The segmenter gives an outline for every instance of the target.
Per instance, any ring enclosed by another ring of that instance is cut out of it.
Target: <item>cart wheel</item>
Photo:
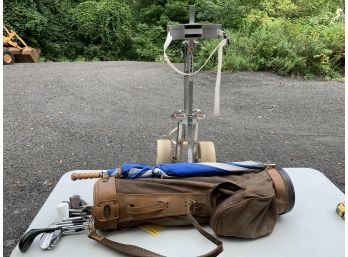
[[[3,64],[6,65],[10,65],[14,63],[14,56],[9,50],[5,49],[3,51]]]
[[[216,153],[214,143],[210,141],[200,141],[198,142],[197,153],[197,162],[216,162]]]
[[[169,139],[160,139],[158,140],[157,141],[157,153],[156,164],[171,163],[172,163],[172,147],[171,140]]]

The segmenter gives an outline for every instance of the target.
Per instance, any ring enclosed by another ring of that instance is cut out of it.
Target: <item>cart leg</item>
[[[177,133],[175,149],[175,153],[174,158],[173,158],[175,162],[182,162],[183,148],[184,147],[183,144],[185,137],[185,126],[181,123],[183,122],[178,122],[177,129]]]
[[[194,162],[196,162],[197,151],[198,137],[198,122],[197,119],[193,127],[193,150]]]
[[[194,145],[193,138],[193,132],[192,117],[190,117],[189,120],[189,125],[186,127],[188,128],[187,143],[188,147],[187,152],[188,153],[187,160],[188,163],[193,163],[194,159],[193,158],[193,143]]]

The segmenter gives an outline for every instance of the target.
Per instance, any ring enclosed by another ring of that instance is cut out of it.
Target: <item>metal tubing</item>
[[[63,231],[62,233],[64,236],[69,235],[79,234],[85,232],[85,230],[88,228],[82,228],[84,229],[80,228],[82,229],[77,229],[73,231]]]
[[[189,23],[195,23],[195,5],[190,5],[189,8]]]
[[[63,217],[62,222],[68,221],[72,221],[83,220],[81,216],[75,216],[77,217],[72,217],[64,218]]]
[[[179,162],[182,162],[184,144],[184,141],[187,141],[187,162],[191,163],[195,161],[196,148],[195,146],[197,141],[198,133],[198,128],[196,124],[196,120],[193,116],[193,77],[189,75],[184,75],[184,109],[186,113],[187,117],[183,120],[178,122],[178,125],[176,141],[175,154],[174,159]],[[193,64],[194,58],[195,42],[193,38],[189,38],[184,41],[185,49],[185,54],[184,73],[193,73]],[[195,24],[195,6],[190,4],[189,9],[189,24]]]
[[[193,81],[189,81],[188,92],[188,96],[187,107],[188,105],[187,113],[188,111],[187,120],[187,134],[188,152],[187,162],[192,164],[193,160],[193,119],[192,115],[193,99]]]
[[[87,221],[84,221],[86,220],[80,219],[78,220],[71,221],[67,221],[57,222],[52,225],[58,225],[73,224],[81,224]]]
[[[186,81],[187,81],[185,85],[186,99],[186,109],[185,109],[187,113],[187,133],[188,153],[187,162],[192,164],[193,160],[193,137],[192,139],[193,134],[192,130],[193,122],[192,114],[193,108],[193,77],[189,75]],[[195,44],[193,39],[188,39],[187,48],[187,59],[186,57],[187,66],[189,73],[193,73],[193,68],[194,50]]]
[[[63,230],[72,230],[77,228],[86,227],[87,225],[87,223],[83,224],[83,223],[79,224],[71,224],[57,225],[53,225],[53,227],[57,228],[61,228]]]
[[[177,124],[177,132],[175,148],[175,153],[174,158],[175,162],[181,162],[182,158],[182,151],[183,143],[182,145],[183,137],[183,126],[182,121],[179,121]]]
[[[193,131],[193,155],[195,159],[194,158],[194,162],[196,162],[196,158],[198,138],[198,121],[194,124]]]
[[[75,231],[76,229],[87,228],[87,224],[83,224],[79,225],[75,225],[67,226],[62,227],[63,232],[66,231]]]
[[[187,135],[185,127],[183,127],[183,139],[187,141],[187,162],[190,163],[194,162],[194,142],[193,137],[195,133],[193,131],[193,119],[192,115],[193,109],[193,77],[189,75],[184,75],[184,108],[187,114],[187,120],[186,124],[187,130]],[[193,73],[193,68],[194,52],[195,44],[194,39],[186,39],[186,59],[185,63],[184,68],[185,73]],[[190,4],[189,9],[189,23],[195,23],[195,6]]]

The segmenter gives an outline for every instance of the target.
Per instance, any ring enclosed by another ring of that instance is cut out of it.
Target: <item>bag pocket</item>
[[[210,226],[217,235],[226,236],[231,236],[245,238],[255,238],[267,235],[273,231],[277,218],[277,208],[274,195],[274,190],[272,195],[264,196],[249,194],[247,190],[242,189],[237,191],[218,205],[210,218]]]

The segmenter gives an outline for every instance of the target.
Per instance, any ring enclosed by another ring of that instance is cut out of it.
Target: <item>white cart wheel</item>
[[[216,153],[214,143],[210,141],[200,141],[198,142],[197,155],[197,162],[216,162]]]
[[[157,140],[157,153],[156,164],[171,163],[172,163],[172,144],[170,139],[161,139]]]

